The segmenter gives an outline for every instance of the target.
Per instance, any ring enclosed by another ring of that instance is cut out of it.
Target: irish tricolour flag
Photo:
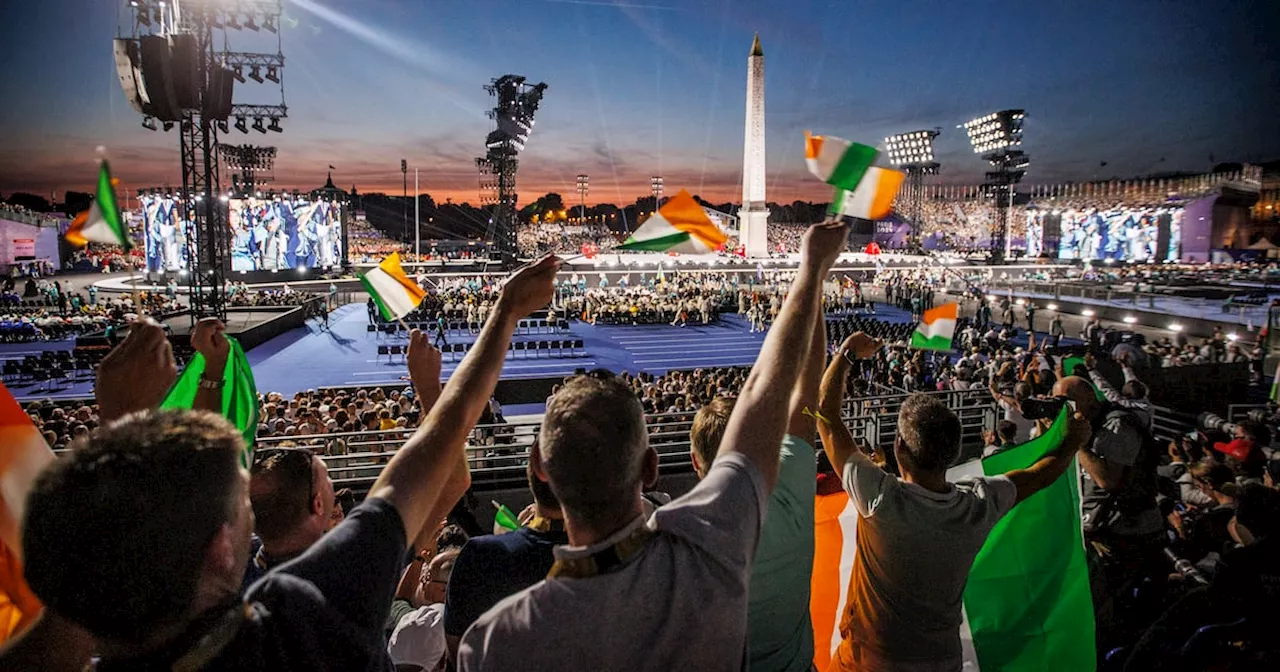
[[[1006,672],[1090,672],[1095,669],[1094,617],[1080,522],[1078,470],[1074,467],[1050,486],[1017,505],[995,525],[970,569],[963,598],[962,623],[959,630],[966,670],[1000,670]],[[850,579],[856,560],[856,536],[860,517],[844,491],[829,495],[819,495],[816,502],[815,555],[811,586],[811,614],[814,631],[814,666],[823,671],[840,643],[839,621],[846,608]],[[1050,428],[1038,438],[979,461],[972,461],[948,470],[947,479],[953,482],[971,476],[994,476],[1029,467],[1064,442],[1067,422],[1065,408]]]
[[[852,142],[833,136],[816,136],[806,131],[805,157],[807,167],[812,174],[835,187],[830,211],[834,214],[865,219],[882,219],[892,212],[892,204],[905,178],[905,173],[873,166],[880,152],[873,147]]]
[[[727,241],[727,236],[713,223],[699,204],[686,190],[682,190],[661,207],[621,244],[617,249],[695,254],[714,252]]]
[[[924,311],[921,322],[917,326],[912,335],[910,347],[920,349],[951,351],[958,315],[958,304],[953,303],[942,305],[932,309]]]
[[[65,235],[67,242],[77,246],[83,246],[91,242],[119,245],[127,249],[132,247],[127,234],[127,229],[118,207],[114,191],[114,183],[107,163],[104,159],[100,165],[96,196],[90,208],[76,216]]]
[[[389,320],[400,319],[417,308],[425,296],[425,291],[413,280],[407,277],[402,268],[398,252],[393,252],[377,266],[360,276],[360,281],[377,305],[384,319]]]

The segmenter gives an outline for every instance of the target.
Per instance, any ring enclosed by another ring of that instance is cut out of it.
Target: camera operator
[[[1100,403],[1089,384],[1079,380],[1068,393],[1094,428],[1089,448],[1079,453],[1083,522],[1097,625],[1099,650],[1108,651],[1117,642],[1131,641],[1136,627],[1147,624],[1142,613],[1121,601],[1133,595],[1133,588],[1151,568],[1163,566],[1164,522],[1156,501],[1156,467],[1161,452],[1152,445],[1151,432],[1152,415],[1144,384],[1130,377],[1120,393],[1094,370],[1092,355],[1085,358],[1091,378],[1108,400]]]
[[[1200,506],[1208,506],[1213,504],[1213,500],[1198,488],[1189,472],[1189,467],[1199,462],[1205,455],[1205,436],[1199,432],[1193,432],[1170,442],[1167,449],[1171,462],[1157,468],[1157,475],[1174,483],[1179,491],[1177,496],[1185,505]]]
[[[1187,474],[1197,490],[1211,502],[1208,506],[1188,507],[1185,502],[1176,504],[1168,519],[1178,537],[1176,548],[1182,557],[1195,564],[1205,561],[1200,568],[1214,574],[1217,560],[1228,549],[1234,545],[1229,530],[1229,524],[1235,513],[1239,488],[1231,469],[1223,464],[1200,462],[1189,467]]]

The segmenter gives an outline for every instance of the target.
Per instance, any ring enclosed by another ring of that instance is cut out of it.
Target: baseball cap
[[[446,648],[443,620],[444,604],[435,603],[418,608],[404,615],[397,624],[388,642],[388,651],[394,665],[417,665],[426,670],[433,670],[445,654]]]

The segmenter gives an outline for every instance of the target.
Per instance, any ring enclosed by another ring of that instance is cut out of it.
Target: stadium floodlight
[[[957,127],[965,129],[975,153],[984,154],[1021,145],[1025,110],[1015,109],[996,112],[969,121]]]
[[[884,138],[890,164],[905,168],[921,168],[928,172],[936,172],[938,165],[934,160],[933,141],[941,132],[935,129],[914,131],[891,136]]]

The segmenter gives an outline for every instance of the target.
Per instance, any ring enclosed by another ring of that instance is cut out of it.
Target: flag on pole
[[[729,239],[711,220],[693,197],[686,190],[682,190],[670,199],[650,217],[620,245],[617,249],[693,254],[714,252]]]
[[[961,636],[977,668],[1009,672],[1051,670],[1094,670],[1096,661],[1094,616],[1081,527],[1077,468],[1073,468],[1055,483],[1019,504],[995,525],[971,567],[963,599],[965,617]],[[1038,438],[979,461],[974,461],[948,470],[947,479],[953,481],[972,475],[993,476],[1029,467],[1062,444],[1066,437],[1069,409],[1064,407],[1051,427]]]
[[[0,382],[0,457],[0,642],[4,642],[27,627],[40,614],[42,606],[23,578],[21,562],[21,542],[20,525],[24,513],[26,498],[38,474],[54,460],[54,455],[41,434],[4,384]]]
[[[126,249],[130,249],[132,245],[129,239],[126,227],[118,207],[114,190],[115,183],[111,176],[108,163],[101,160],[95,198],[89,209],[77,215],[69,227],[65,235],[66,240],[73,245],[82,247],[91,242],[119,245]]]
[[[427,293],[422,287],[408,277],[402,269],[398,252],[393,252],[376,266],[360,276],[360,281],[377,305],[383,318],[390,321],[400,319],[417,308]]]
[[[879,152],[873,147],[852,142],[833,136],[817,136],[805,131],[805,151],[806,165],[812,174],[827,183],[844,190],[854,190],[877,159]]]
[[[254,377],[243,349],[235,338],[227,336],[230,348],[226,366],[222,374],[223,381],[221,413],[242,433],[246,446],[241,462],[247,468],[251,465],[259,415],[258,397]],[[161,409],[193,409],[199,386],[199,381],[206,368],[205,358],[198,352],[190,361],[161,404]]]
[[[912,348],[933,350],[948,351],[952,350],[952,343],[958,317],[958,304],[952,303],[943,305],[924,311],[921,321],[913,332],[910,344]]]

